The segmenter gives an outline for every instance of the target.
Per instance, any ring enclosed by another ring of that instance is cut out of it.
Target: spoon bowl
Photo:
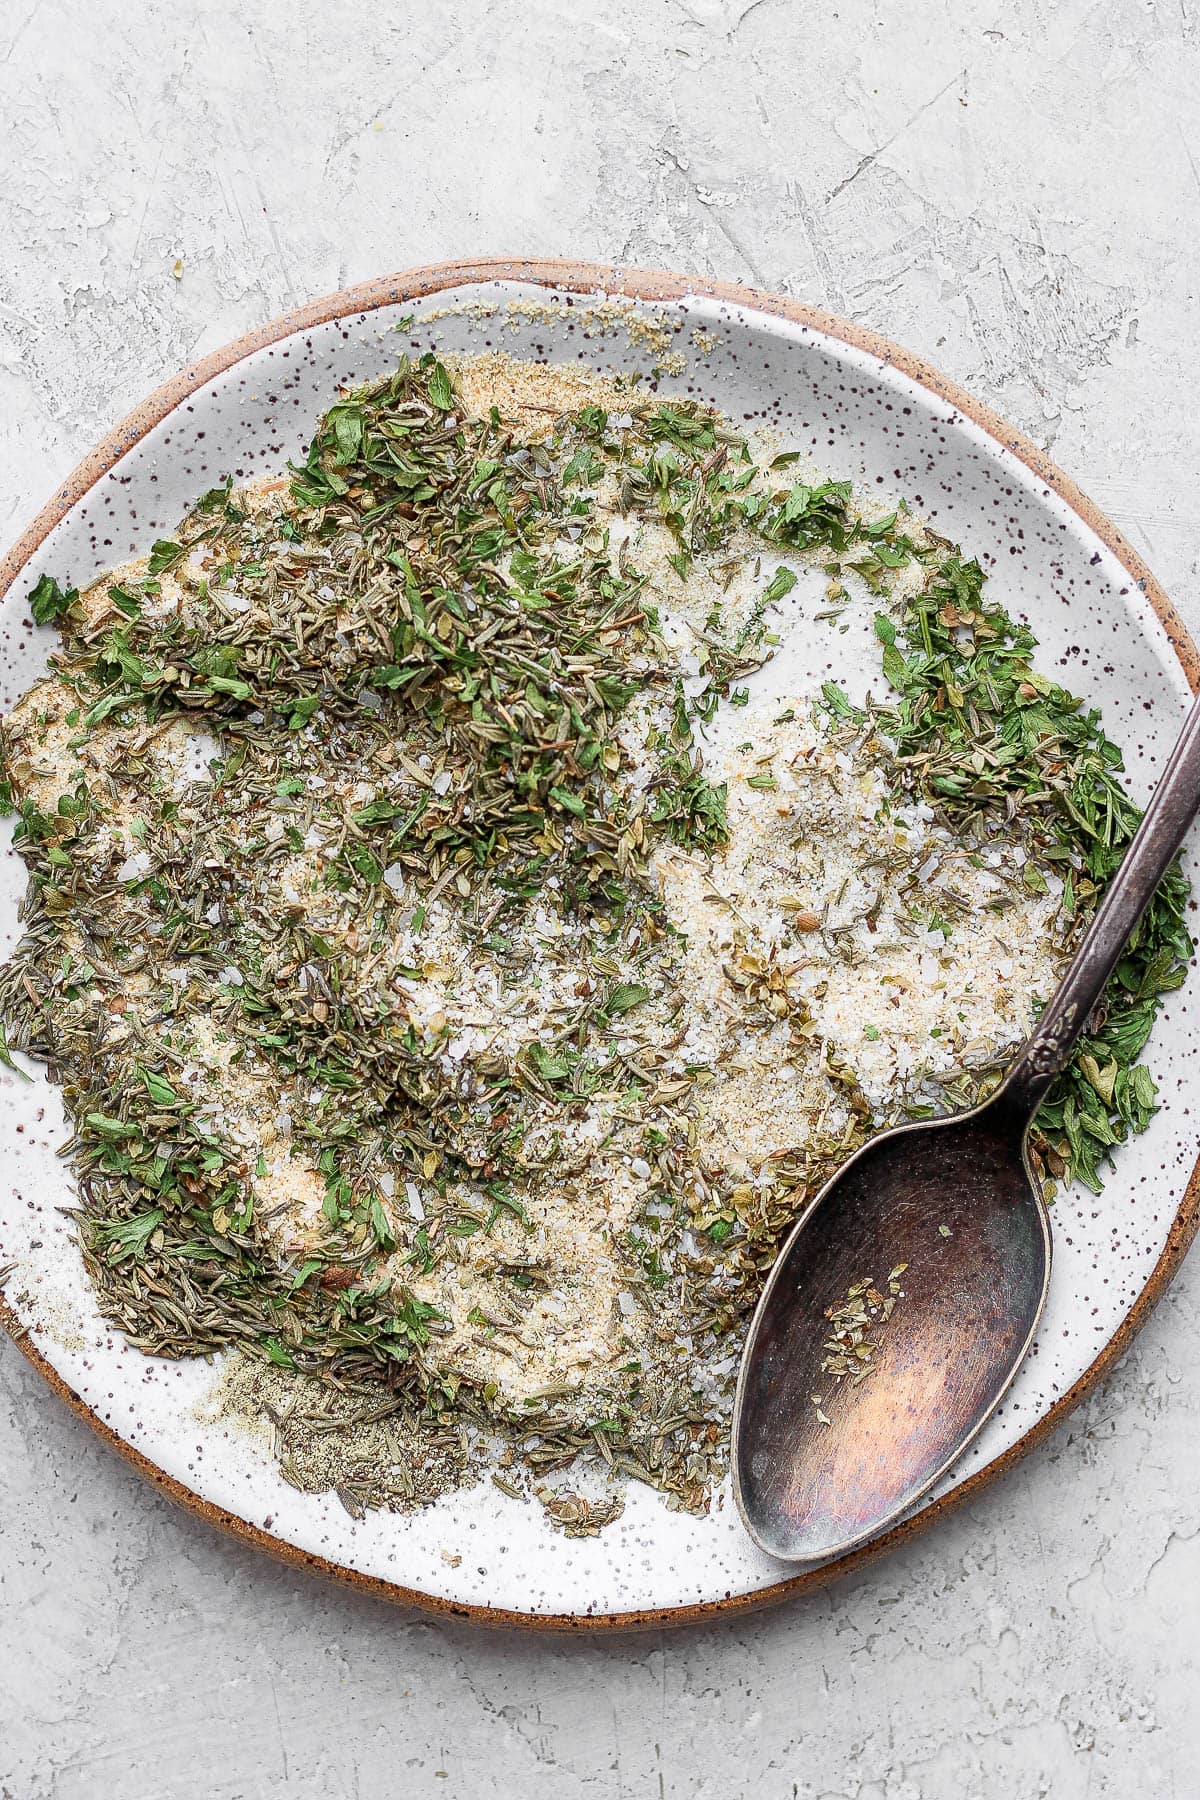
[[[1005,1110],[994,1101],[960,1118],[896,1128],[870,1141],[816,1196],[784,1245],[753,1322],[734,1413],[734,1494],[745,1524],[762,1549],[784,1560],[817,1561],[850,1550],[904,1513],[958,1457],[996,1407],[1027,1352],[1044,1304],[1050,1269],[1050,1233],[1045,1204]],[[845,1304],[852,1289],[866,1280],[882,1302],[894,1270],[900,1290],[890,1315],[867,1326],[863,1378],[829,1371],[830,1313]]]

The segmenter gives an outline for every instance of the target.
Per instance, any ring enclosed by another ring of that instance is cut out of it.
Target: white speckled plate
[[[324,300],[216,354],[152,396],[77,471],[0,567],[0,703],[7,707],[42,669],[53,635],[31,627],[26,595],[43,570],[80,584],[111,562],[146,551],[199,493],[231,472],[237,478],[278,470],[299,453],[336,387],[387,370],[403,344],[394,327],[412,313],[411,340],[449,352],[502,348],[515,355],[658,372],[663,393],[695,392],[739,420],[768,422],[833,475],[908,501],[989,568],[993,597],[1034,626],[1044,667],[1103,709],[1107,727],[1127,748],[1132,791],[1142,799],[1177,731],[1196,672],[1196,653],[1150,576],[1112,526],[1016,432],[909,356],[858,329],[762,294],[578,265],[490,263],[417,271]],[[512,1503],[487,1482],[414,1516],[372,1515],[355,1524],[334,1497],[305,1497],[283,1483],[258,1441],[199,1419],[216,1377],[212,1365],[147,1360],[99,1319],[59,1208],[73,1200],[67,1169],[52,1153],[65,1134],[59,1095],[38,1070],[31,1086],[0,1069],[0,1263],[15,1262],[0,1315],[53,1386],[159,1483],[215,1521],[266,1547],[400,1598],[471,1616],[561,1626],[654,1622],[744,1606],[818,1584],[925,1525],[1037,1441],[1118,1355],[1170,1279],[1197,1225],[1196,1137],[1187,1078],[1200,1045],[1200,996],[1187,985],[1165,1007],[1149,1049],[1163,1104],[1149,1131],[1124,1152],[1101,1198],[1070,1190],[1054,1206],[1055,1262],[1048,1307],[1033,1351],[1010,1394],[957,1469],[910,1519],[867,1550],[799,1577],[749,1544],[726,1493],[703,1520],[668,1512],[657,1495],[633,1486],[623,1518],[597,1539],[570,1541],[551,1532],[539,1508]],[[868,633],[804,632],[791,656],[862,689],[879,671]],[[0,874],[0,954],[15,943],[23,869],[7,834]]]

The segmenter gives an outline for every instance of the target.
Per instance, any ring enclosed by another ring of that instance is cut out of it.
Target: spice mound
[[[1137,821],[1098,719],[1035,670],[1030,634],[986,602],[982,570],[901,506],[888,513],[705,408],[599,372],[427,355],[330,405],[302,466],[277,480],[213,489],[150,554],[76,591],[45,575],[29,595],[34,618],[61,633],[47,673],[3,719],[3,793],[29,873],[22,943],[0,976],[1,1043],[47,1061],[69,1108],[80,1248],[103,1316],[151,1356],[224,1356],[226,1410],[261,1421],[287,1481],[339,1495],[349,1510],[415,1507],[482,1475],[574,1536],[617,1518],[631,1477],[701,1511],[724,1473],[730,1398],[742,1333],[782,1236],[813,1189],[875,1128],[977,1101],[1026,1033]],[[1169,878],[1076,1059],[1043,1110],[1035,1148],[1048,1189],[1065,1175],[1096,1183],[1109,1149],[1151,1117],[1155,1087],[1136,1057],[1188,950],[1181,877]],[[900,1269],[831,1318],[831,1380],[869,1375],[873,1330],[899,1294]],[[860,695],[814,677],[794,644],[865,619],[877,664]]]

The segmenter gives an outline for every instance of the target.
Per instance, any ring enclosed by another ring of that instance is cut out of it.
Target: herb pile
[[[904,511],[873,517],[844,483],[801,481],[699,405],[626,395],[564,413],[537,439],[492,408],[471,416],[449,369],[429,355],[332,406],[289,484],[211,491],[143,564],[78,593],[44,577],[29,597],[34,616],[63,634],[49,674],[4,721],[3,793],[29,873],[24,940],[0,977],[1,1041],[49,1062],[71,1113],[81,1249],[104,1314],[150,1354],[194,1356],[237,1347],[306,1397],[273,1410],[284,1473],[301,1486],[336,1486],[350,1508],[420,1504],[490,1463],[506,1492],[534,1493],[564,1530],[592,1530],[619,1509],[555,1489],[554,1478],[580,1461],[663,1488],[673,1505],[703,1509],[724,1467],[729,1391],[739,1335],[783,1234],[810,1191],[875,1127],[977,1098],[998,1080],[1003,1058],[987,1057],[953,1085],[916,1079],[880,1108],[820,1039],[790,961],[738,937],[725,976],[746,1032],[792,1057],[835,1096],[821,1124],[754,1164],[713,1155],[702,1121],[713,1068],[686,1060],[688,935],[663,899],[662,857],[719,874],[731,833],[729,789],[705,760],[705,731],[745,706],[801,567],[825,570],[831,615],[872,605],[889,699],[860,708],[831,683],[817,701],[818,734],[839,768],[883,770],[882,821],[924,810],[978,863],[999,832],[1020,841],[1025,897],[1056,912],[1059,957],[1118,862],[1137,820],[1098,717],[1034,669],[1031,634],[985,601],[982,570]],[[1157,894],[1072,1064],[1038,1116],[1044,1176],[1098,1184],[1110,1149],[1152,1116],[1155,1086],[1139,1058],[1162,995],[1184,978],[1186,883],[1175,871]],[[703,616],[673,630],[662,580],[637,564],[627,527],[640,523],[663,542],[671,592],[710,594]],[[438,1004],[449,967],[472,972],[480,1022]],[[827,916],[792,907],[788,942],[842,941]],[[764,809],[783,797],[768,755],[745,782]],[[341,1431],[357,1445],[341,1475],[311,1448]]]

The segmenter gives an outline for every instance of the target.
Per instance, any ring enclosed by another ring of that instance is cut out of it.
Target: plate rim
[[[82,460],[0,560],[0,602],[54,527],[135,444],[205,384],[268,345],[344,317],[418,300],[464,285],[509,282],[572,293],[599,293],[651,304],[703,297],[797,325],[879,358],[967,418],[1018,459],[1074,512],[1117,558],[1156,613],[1193,693],[1200,690],[1200,654],[1175,608],[1133,545],[1072,480],[1021,431],[927,362],[869,328],[769,290],[674,273],[563,259],[490,257],[425,264],[341,289],[266,321],[165,380],[118,422]],[[0,1325],[55,1393],[111,1447],[169,1498],[230,1535],[294,1567],[317,1571],[361,1592],[435,1614],[500,1628],[576,1633],[642,1630],[740,1616],[819,1590],[861,1569],[924,1532],[1002,1477],[1046,1439],[1121,1358],[1171,1283],[1200,1225],[1200,1160],[1198,1155],[1156,1264],[1128,1313],[1083,1374],[1009,1449],[951,1491],[868,1544],[833,1561],[746,1593],[703,1602],[610,1613],[532,1613],[452,1600],[358,1571],[299,1547],[195,1493],[109,1427],[34,1344],[0,1291]]]

